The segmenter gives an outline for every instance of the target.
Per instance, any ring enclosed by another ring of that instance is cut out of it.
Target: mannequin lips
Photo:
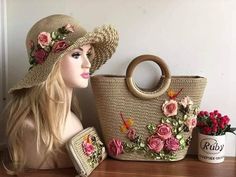
[[[82,77],[85,79],[86,79],[90,78],[90,74],[88,73],[82,73],[81,76]]]

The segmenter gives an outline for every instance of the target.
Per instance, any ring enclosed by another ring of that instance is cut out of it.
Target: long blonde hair
[[[52,71],[48,77],[47,80],[40,84],[31,88],[23,89],[15,91],[12,95],[12,97],[7,106],[5,111],[5,115],[7,119],[6,128],[6,134],[8,142],[9,151],[14,169],[14,171],[22,171],[26,162],[25,151],[24,153],[22,145],[24,130],[25,122],[29,119],[34,125],[35,129],[37,148],[37,152],[42,142],[46,147],[45,157],[46,155],[60,150],[61,146],[61,136],[60,131],[62,126],[64,125],[67,114],[70,109],[75,113],[77,117],[81,118],[79,108],[78,102],[76,96],[72,96],[72,103],[70,104],[68,100],[68,95],[65,88],[65,84],[61,75],[60,70],[60,60],[54,66]]]

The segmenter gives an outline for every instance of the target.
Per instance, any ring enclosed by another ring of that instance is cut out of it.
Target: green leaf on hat
[[[66,35],[61,34],[57,36],[57,39],[62,40],[64,40],[66,37]]]
[[[58,34],[58,32],[52,32],[51,35],[52,39],[56,40],[55,39],[57,38]]]
[[[35,63],[35,59],[32,57],[30,57],[29,63],[32,65]]]

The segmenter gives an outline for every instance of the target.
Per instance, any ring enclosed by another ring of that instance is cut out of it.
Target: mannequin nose
[[[87,56],[88,55],[84,55],[83,57],[83,61],[82,66],[84,68],[90,68],[91,66],[91,64]]]

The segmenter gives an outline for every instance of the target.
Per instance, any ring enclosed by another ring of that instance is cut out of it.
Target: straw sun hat
[[[29,57],[29,61],[31,66],[28,72],[23,79],[19,81],[16,85],[9,90],[9,94],[10,93],[23,88],[29,88],[39,84],[46,80],[52,69],[54,65],[66,52],[71,50],[82,46],[86,44],[90,44],[93,46],[93,50],[92,55],[89,59],[91,63],[91,74],[95,71],[109,59],[115,51],[118,44],[119,37],[117,31],[113,27],[104,25],[95,29],[93,32],[88,32],[80,26],[78,22],[73,18],[69,16],[63,15],[53,15],[42,19],[35,24],[30,30],[27,36],[26,41],[27,52]]]

